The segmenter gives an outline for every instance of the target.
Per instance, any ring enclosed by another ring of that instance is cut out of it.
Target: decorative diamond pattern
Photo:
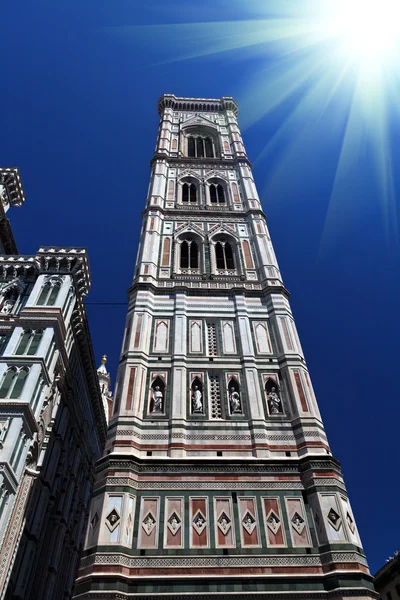
[[[193,519],[192,524],[194,528],[199,535],[202,533],[206,526],[206,519],[203,513],[199,510],[198,510],[195,515]]]
[[[295,512],[292,517],[291,522],[293,527],[297,532],[300,536],[301,535],[303,531],[305,526],[305,522],[303,518],[297,513],[299,512]]]
[[[354,521],[348,511],[346,517],[346,519],[350,530],[354,535],[355,529],[355,525]]]
[[[226,514],[225,512],[222,512],[219,517],[217,521],[217,525],[223,534],[224,535],[226,535],[229,531],[232,525],[231,520]]]
[[[107,516],[106,519],[106,524],[111,533],[118,526],[120,522],[120,516],[115,506]]]
[[[280,527],[281,526],[281,522],[279,518],[274,512],[275,511],[271,510],[270,511],[267,517],[267,525],[274,534],[276,534]]]
[[[256,522],[255,517],[249,512],[251,511],[247,511],[244,516],[242,520],[242,525],[247,532],[251,535],[253,531],[256,526]]]
[[[154,515],[151,511],[149,511],[144,518],[142,522],[142,526],[144,530],[147,535],[150,535],[153,530],[156,526],[156,519]]]
[[[170,515],[170,516],[167,521],[167,526],[171,533],[174,535],[178,532],[181,527],[181,520],[180,518],[175,511]]]
[[[331,508],[327,516],[328,522],[333,526],[335,530],[339,531],[340,528],[342,523],[342,519],[341,518],[336,511],[332,508]]]

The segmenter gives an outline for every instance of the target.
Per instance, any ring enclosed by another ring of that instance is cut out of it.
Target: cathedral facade
[[[0,598],[8,600],[50,600],[70,598],[83,541],[94,476],[94,465],[101,455],[106,437],[106,420],[103,407],[109,402],[109,378],[104,364],[96,371],[83,300],[89,291],[90,277],[86,250],[79,248],[41,247],[35,255],[19,255],[6,212],[11,207],[23,204],[24,196],[18,169],[0,169]]]
[[[165,94],[158,102],[160,121],[134,276],[129,293],[129,306],[106,449],[98,465],[84,550],[75,587],[75,600],[110,600],[170,598],[253,598],[314,600],[352,598],[365,600],[376,597],[338,461],[332,456],[280,272],[237,121],[238,109],[234,99],[181,98]]]

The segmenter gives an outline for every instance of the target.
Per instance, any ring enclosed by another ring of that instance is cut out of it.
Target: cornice
[[[135,457],[129,454],[125,455],[118,453],[103,456],[97,463],[97,471],[100,472],[106,469],[117,470],[123,469],[138,473],[159,473],[165,475],[172,473],[177,473],[181,475],[197,473],[216,474],[242,474],[247,476],[251,473],[258,474],[278,474],[301,475],[308,470],[323,469],[327,470],[331,469],[340,470],[340,463],[330,455],[316,459],[308,457],[288,460],[283,459],[277,460],[256,458],[253,463],[248,458],[238,459],[229,458],[229,463],[217,461],[213,458],[200,457],[194,463],[192,457],[185,462],[180,458],[169,458],[159,460],[156,456],[150,459]]]
[[[190,168],[195,165],[199,168],[206,168],[211,166],[217,169],[225,167],[240,166],[241,163],[245,163],[252,171],[252,164],[248,158],[244,156],[229,158],[223,158],[213,157],[211,158],[201,157],[201,163],[199,158],[194,158],[179,156],[171,156],[165,152],[165,153],[156,151],[150,162],[150,167],[152,168],[155,162],[159,160],[167,162],[176,167],[180,166],[183,168],[187,167]]]
[[[67,274],[72,276],[78,296],[82,297],[87,295],[91,284],[89,268],[86,250],[82,248],[48,247],[44,246],[39,248],[38,252],[34,255],[0,255],[0,274],[2,280],[11,280],[18,277],[24,280],[38,276],[42,274],[51,275],[63,275]]]
[[[173,94],[163,94],[158,101],[158,114],[161,116],[166,108],[171,108],[172,110],[205,112],[220,112],[230,110],[238,117],[238,106],[233,97],[209,98],[178,97]]]
[[[200,206],[191,208],[189,213],[186,206],[170,208],[165,208],[158,205],[149,205],[149,199],[148,198],[146,207],[142,212],[142,219],[149,213],[160,212],[172,220],[181,220],[186,217],[189,220],[196,218],[205,221],[238,222],[243,222],[243,219],[252,215],[258,215],[264,217],[265,221],[267,220],[265,213],[260,208],[249,208],[239,211],[227,209],[226,211],[214,211],[214,207],[205,204]]]
[[[128,289],[128,296],[133,293],[140,290],[150,291],[155,295],[164,295],[174,293],[185,293],[189,296],[198,296],[209,297],[211,293],[214,296],[224,296],[228,295],[233,296],[238,295],[255,298],[266,297],[270,295],[279,293],[285,296],[289,300],[291,295],[283,285],[279,285],[264,287],[260,287],[256,289],[249,289],[244,281],[241,286],[239,281],[232,281],[232,285],[232,287],[193,288],[189,285],[191,281],[176,280],[172,279],[174,286],[158,286],[150,282],[146,282],[134,281]],[[216,284],[221,283],[231,283],[231,280],[227,278],[223,280],[215,279],[209,280]]]

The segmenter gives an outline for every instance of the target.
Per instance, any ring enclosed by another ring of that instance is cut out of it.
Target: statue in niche
[[[197,385],[193,387],[192,397],[193,413],[203,413],[203,409],[202,394],[198,386]]]
[[[270,413],[271,414],[279,414],[283,412],[281,399],[280,398],[275,387],[272,387],[270,392],[268,394],[268,405]]]
[[[153,391],[153,405],[151,411],[153,413],[158,413],[163,411],[163,394],[160,388],[160,386],[156,386]]]
[[[238,391],[232,386],[229,391],[229,396],[231,411],[233,413],[241,413],[241,406],[240,395]]]
[[[1,309],[1,314],[6,314],[6,315],[10,314],[12,310],[14,305],[14,301],[11,299],[9,298],[4,301],[4,302]]]

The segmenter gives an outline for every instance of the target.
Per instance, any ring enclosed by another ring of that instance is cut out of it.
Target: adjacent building
[[[82,545],[94,476],[94,464],[101,455],[106,437],[106,422],[98,376],[94,360],[84,303],[91,284],[86,250],[78,248],[41,247],[35,255],[19,255],[5,211],[11,206],[21,205],[25,199],[17,169],[0,169],[0,476],[0,598],[21,600],[70,598],[77,564]]]
[[[377,598],[338,461],[332,457],[284,285],[237,122],[238,108],[234,99],[184,98],[166,94],[158,102],[160,122],[133,281],[129,291],[129,307],[105,454],[98,464],[83,555],[74,594],[76,600],[145,600],[163,598],[318,600],[352,598],[363,600]]]
[[[375,575],[375,588],[379,595],[380,600],[400,600],[400,550],[397,550],[392,557],[391,556]]]

